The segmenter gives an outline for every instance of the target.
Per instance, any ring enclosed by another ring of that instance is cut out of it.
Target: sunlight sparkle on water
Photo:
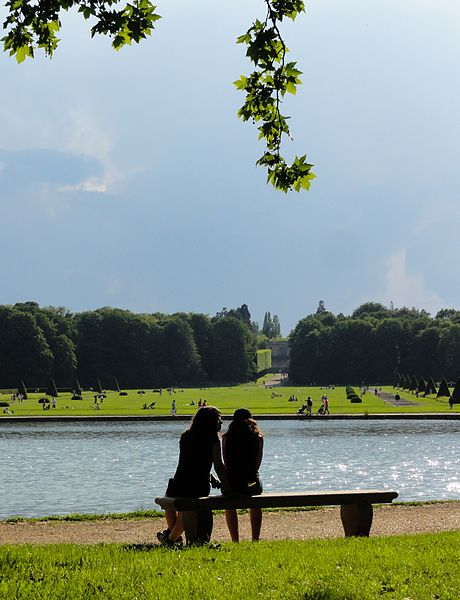
[[[448,492],[459,493],[460,495],[460,481],[453,481],[449,483],[448,483],[446,487],[446,488]]]
[[[183,423],[141,422],[92,422],[86,423],[6,424],[0,427],[0,454],[5,457],[0,472],[0,488],[1,492],[0,517],[15,515],[38,516],[49,514],[51,505],[56,513],[86,512],[91,513],[130,511],[153,506],[152,498],[162,494],[176,467],[179,437],[184,428]],[[401,501],[415,500],[460,499],[460,458],[459,447],[460,421],[447,420],[426,422],[354,421],[343,422],[315,419],[310,422],[298,421],[264,421],[265,442],[261,478],[266,492],[379,488],[396,489]]]

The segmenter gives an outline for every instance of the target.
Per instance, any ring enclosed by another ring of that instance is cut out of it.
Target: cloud
[[[108,158],[111,148],[111,144],[107,136],[95,122],[91,115],[85,110],[81,108],[75,108],[70,110],[67,116],[68,124],[67,131],[63,141],[66,149],[74,153],[96,158],[99,162],[104,163]]]
[[[56,171],[52,179],[64,179],[59,191],[107,192],[114,181],[123,178],[122,170],[114,165],[112,161],[113,146],[110,137],[100,124],[100,120],[93,110],[82,106],[71,106],[62,111],[51,111],[47,115],[43,110],[39,119],[34,109],[24,111],[24,127],[18,127],[13,115],[9,120],[3,109],[0,113],[0,121],[3,129],[1,154],[8,154],[28,158],[28,155],[37,154],[41,167],[42,160],[39,156],[46,157],[50,155],[69,157],[67,162],[61,161],[62,171]],[[97,177],[82,177],[76,181],[79,176],[79,170],[72,174],[71,168],[78,160],[98,163],[102,175]],[[39,169],[29,165],[29,170],[37,171]],[[67,181],[63,175],[69,176]]]
[[[108,191],[110,181],[109,177],[106,176],[102,178],[94,177],[90,177],[84,180],[79,183],[71,185],[66,185],[59,188],[59,191],[64,192],[82,191],[86,192],[97,193],[104,193]]]
[[[405,248],[402,248],[385,260],[386,272],[386,288],[384,294],[384,300],[388,305],[391,301],[396,306],[405,306],[409,307],[422,308],[434,314],[447,304],[439,295],[427,288],[423,275],[420,273],[409,273],[407,267],[406,261],[407,253]]]
[[[0,149],[0,204],[3,219],[8,215],[13,220],[21,214],[22,224],[25,218],[34,221],[42,214],[53,220],[68,211],[71,205],[71,197],[65,192],[104,192],[108,190],[109,179],[98,160],[94,157],[78,155],[68,152],[40,149],[20,151],[6,151]]]

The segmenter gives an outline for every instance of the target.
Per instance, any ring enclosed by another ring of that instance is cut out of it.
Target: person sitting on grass
[[[230,485],[234,493],[249,496],[262,494],[262,486],[258,472],[262,461],[263,451],[263,435],[248,409],[241,408],[236,410],[227,432],[223,436],[223,455]],[[236,509],[227,509],[225,512],[227,525],[233,542],[239,542],[238,518]],[[250,508],[250,515],[252,541],[259,541],[262,517],[261,508]]]
[[[221,415],[218,409],[212,406],[199,408],[192,420],[190,427],[181,435],[178,465],[174,477],[169,480],[165,496],[174,497],[198,497],[210,495],[210,474],[213,466],[221,482],[223,491],[227,493],[231,492],[225,468],[222,461],[221,446],[218,434],[222,424]],[[157,533],[157,539],[164,545],[171,546],[182,543],[182,534],[184,529],[182,512],[172,509],[164,511],[168,528]]]

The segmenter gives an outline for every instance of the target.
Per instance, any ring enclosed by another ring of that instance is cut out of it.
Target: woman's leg
[[[166,511],[165,509],[165,516],[167,523],[168,529],[171,531],[174,527],[176,523],[177,517],[177,513],[175,510],[171,509],[167,509]]]
[[[176,517],[175,522],[172,527],[169,527],[170,530],[169,536],[169,540],[173,542],[177,541],[184,531],[183,519],[182,512],[178,512]],[[169,526],[169,522],[168,525]]]
[[[252,537],[252,541],[258,541],[260,537],[261,526],[262,520],[262,508],[250,508],[250,518]]]
[[[237,514],[236,509],[226,509],[225,512],[226,521],[230,534],[231,538],[233,542],[239,542],[239,535],[238,518]]]

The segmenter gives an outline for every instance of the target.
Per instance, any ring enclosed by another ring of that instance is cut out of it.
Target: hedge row
[[[263,349],[261,350],[257,350],[257,372],[259,373],[267,371],[271,368],[272,364],[272,354],[270,349]]]
[[[362,399],[361,398],[351,386],[346,386],[346,389],[347,399],[351,401],[351,403],[361,403]]]

